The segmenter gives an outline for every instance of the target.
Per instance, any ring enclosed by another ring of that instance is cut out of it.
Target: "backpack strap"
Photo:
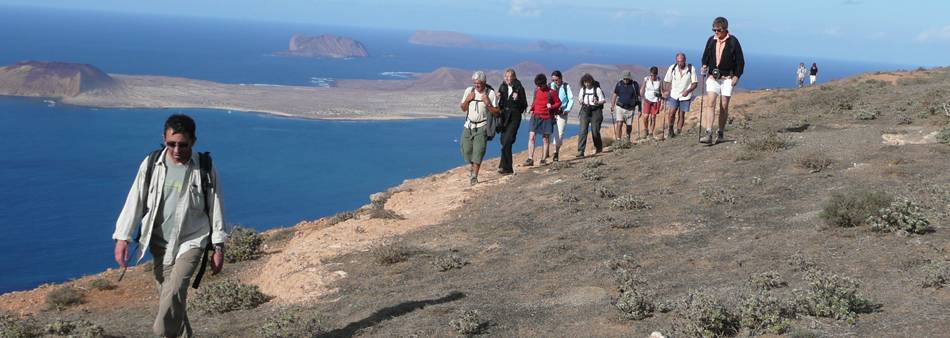
[[[147,200],[148,194],[150,190],[151,180],[153,175],[155,164],[165,148],[163,147],[149,153],[147,156],[147,165],[145,173],[144,184],[142,192],[145,196],[146,201],[143,213],[147,215],[149,211],[149,207],[147,204]],[[142,234],[140,230],[135,239],[137,244],[140,240]]]
[[[213,165],[211,157],[209,152],[199,152],[199,166],[202,191],[204,199],[204,210],[209,219],[209,229],[208,242],[205,248],[199,267],[192,284],[192,288],[197,289],[200,284],[206,269],[209,259],[209,252],[214,252],[214,247],[212,243],[212,238],[214,226],[213,225],[210,211],[211,209],[209,201],[211,195],[215,188],[211,176]]]

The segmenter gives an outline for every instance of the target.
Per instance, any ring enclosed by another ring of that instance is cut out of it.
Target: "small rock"
[[[649,337],[650,338],[667,338],[659,332],[657,331],[653,331]]]

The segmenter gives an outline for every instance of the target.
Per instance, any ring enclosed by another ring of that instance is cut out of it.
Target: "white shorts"
[[[715,93],[715,94],[727,97],[731,97],[733,89],[733,82],[732,78],[724,78],[717,80],[709,76],[706,83],[706,89],[707,93]]]
[[[815,75],[810,75],[810,84],[814,84],[817,80],[817,76]]]

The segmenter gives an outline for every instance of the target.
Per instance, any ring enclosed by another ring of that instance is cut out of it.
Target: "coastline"
[[[168,109],[184,108],[225,110],[260,113],[284,117],[327,120],[398,120],[428,118],[453,118],[458,94],[456,90],[432,91],[382,91],[374,89],[331,88],[296,86],[268,86],[237,84],[229,84],[175,77],[110,74],[120,84],[115,88],[103,91],[99,90],[82,93],[76,96],[56,98],[63,104],[97,108],[123,108]]]

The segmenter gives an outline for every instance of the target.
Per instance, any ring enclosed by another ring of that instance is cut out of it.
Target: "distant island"
[[[471,36],[460,32],[446,31],[418,30],[408,40],[409,43],[418,45],[442,47],[467,48],[474,48],[500,50],[540,52],[581,53],[586,53],[591,52],[587,49],[571,48],[562,44],[554,43],[542,40],[522,45],[506,43],[495,43],[478,40]]]
[[[118,87],[118,83],[109,75],[93,66],[85,64],[37,61],[25,61],[0,68],[0,95],[38,97],[74,97],[83,93],[114,89]]]
[[[351,38],[333,35],[305,36],[307,35],[296,34],[291,37],[288,51],[277,52],[277,55],[288,56],[330,58],[368,57],[369,55],[362,43]]]
[[[471,85],[472,70],[442,67],[427,73],[414,73],[407,79],[385,80],[336,80],[330,88],[263,84],[230,84],[176,77],[139,75],[108,74],[91,65],[57,62],[27,61],[0,68],[0,95],[53,98],[67,104],[107,108],[204,108],[267,113],[276,115],[315,119],[330,119],[375,120],[450,117],[457,116],[457,104],[463,89]],[[566,81],[578,89],[577,82],[584,73],[591,73],[609,92],[623,70],[632,70],[637,78],[646,75],[646,69],[639,66],[582,64],[563,71]],[[549,73],[549,69],[535,62],[523,62],[512,66],[530,91],[534,88],[530,81],[536,73]],[[490,84],[497,87],[502,81],[503,69],[485,69]]]

